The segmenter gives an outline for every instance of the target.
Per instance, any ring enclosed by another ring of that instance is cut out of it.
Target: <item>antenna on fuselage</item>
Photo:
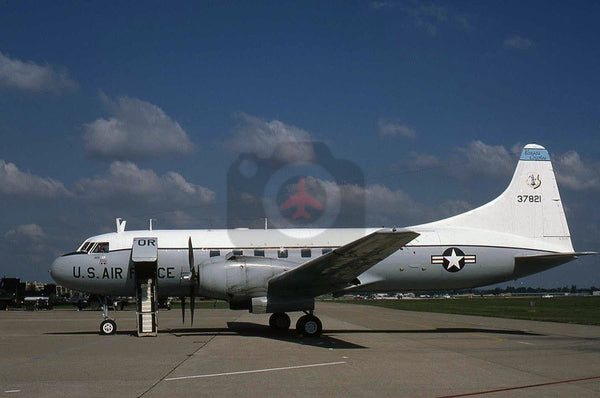
[[[126,224],[126,220],[122,220],[121,218],[116,218],[116,225],[117,233],[121,233],[126,230],[125,229]]]
[[[149,230],[152,231],[153,229],[153,221],[156,221],[156,219],[154,219],[150,218],[149,221]]]
[[[265,217],[264,222],[264,229],[267,230],[268,228],[268,218]]]

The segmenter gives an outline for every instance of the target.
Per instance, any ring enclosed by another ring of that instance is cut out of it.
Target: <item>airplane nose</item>
[[[66,273],[66,267],[62,258],[63,257],[57,257],[53,262],[50,268],[50,273],[53,280],[59,284],[63,283],[65,279]]]
[[[49,270],[51,276],[56,282],[56,276],[58,272],[58,266],[57,264],[58,258],[54,260]]]

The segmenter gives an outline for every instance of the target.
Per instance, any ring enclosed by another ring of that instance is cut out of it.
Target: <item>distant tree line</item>
[[[486,294],[495,294],[495,295],[508,293],[515,294],[538,294],[563,293],[580,294],[591,294],[595,291],[600,290],[600,289],[594,286],[587,288],[579,288],[575,285],[566,286],[566,285],[558,288],[545,288],[523,287],[518,287],[508,286],[504,288],[497,287],[492,289],[479,288],[473,289],[466,289],[459,293]]]

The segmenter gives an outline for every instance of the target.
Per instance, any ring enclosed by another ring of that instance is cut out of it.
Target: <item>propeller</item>
[[[183,296],[181,298],[180,296],[181,303],[182,319],[182,323],[185,324],[185,312],[186,298],[187,297]]]
[[[188,240],[188,256],[189,264],[191,275],[192,282],[190,286],[190,305],[191,325],[193,325],[195,305],[195,291],[197,280],[196,269],[194,265],[194,257],[191,235]]]
[[[191,325],[193,325],[194,318],[195,304],[195,300],[196,286],[198,283],[198,274],[196,269],[194,265],[194,257],[192,241],[190,236],[188,240],[188,258],[190,273],[190,288],[189,292],[190,300],[190,305]],[[181,299],[182,321],[185,325],[185,316],[186,296],[182,296]]]

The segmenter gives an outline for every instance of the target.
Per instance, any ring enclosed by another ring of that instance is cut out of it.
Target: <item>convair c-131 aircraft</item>
[[[480,207],[459,215],[431,223],[403,228],[380,229],[376,228],[236,230],[165,230],[125,231],[125,221],[117,220],[117,232],[90,237],[76,251],[56,258],[50,272],[56,282],[72,289],[101,295],[136,296],[138,335],[157,335],[156,303],[159,297],[182,296],[182,311],[185,311],[185,297],[191,297],[192,322],[195,296],[226,300],[232,309],[243,309],[255,313],[272,313],[269,324],[273,329],[286,330],[291,326],[287,312],[304,312],[296,324],[297,331],[304,336],[318,336],[322,331],[321,321],[313,314],[315,297],[329,293],[336,295],[358,292],[384,292],[473,288],[511,280],[543,271],[591,253],[574,251],[556,180],[547,150],[537,144],[528,144],[523,150],[510,185],[499,197]],[[104,335],[116,332],[116,325],[105,310],[100,330]]]

